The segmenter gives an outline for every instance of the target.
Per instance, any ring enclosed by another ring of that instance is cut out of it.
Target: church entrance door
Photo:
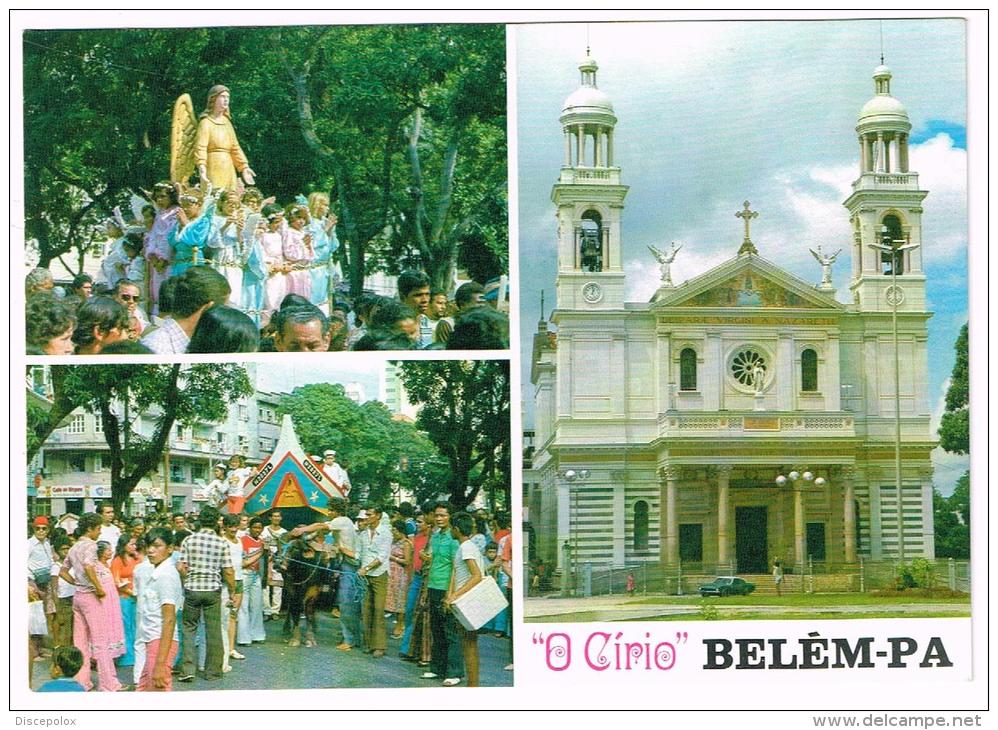
[[[751,574],[766,573],[768,569],[767,542],[767,507],[735,507],[735,532],[737,572],[743,574]]]

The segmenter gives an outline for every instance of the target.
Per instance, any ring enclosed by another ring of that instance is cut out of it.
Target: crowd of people
[[[507,349],[508,317],[484,301],[484,286],[474,281],[462,285],[453,293],[432,288],[425,272],[410,269],[399,274],[397,298],[365,293],[351,300],[341,293],[342,276],[334,255],[339,246],[327,194],[317,192],[281,208],[252,186],[241,191],[188,188],[166,182],[156,184],[138,220],[126,225],[119,212],[107,225],[110,244],[97,277],[82,273],[64,287],[56,287],[50,271],[36,267],[25,276],[27,354],[160,354],[435,349]]]
[[[281,638],[289,648],[323,647],[331,651],[361,651],[375,659],[386,657],[389,636],[400,641],[399,659],[422,667],[413,671],[424,680],[438,680],[445,686],[479,686],[478,633],[512,636],[509,606],[478,631],[466,631],[449,606],[490,574],[511,601],[512,547],[508,516],[456,510],[448,503],[351,506],[346,500],[334,498],[321,521],[284,529],[280,510],[273,509],[265,517],[222,511],[210,502],[197,514],[157,514],[125,520],[106,502],[93,514],[34,517],[28,542],[28,604],[45,614],[29,625],[29,682],[36,657],[51,656],[51,678],[38,691],[92,691],[95,687],[100,691],[169,691],[177,682],[218,681],[247,659],[239,648],[268,641],[265,622],[283,619]],[[334,597],[332,631],[323,637],[317,617],[325,594]],[[133,683],[122,684],[117,671],[130,666]],[[513,669],[511,641],[507,669]]]

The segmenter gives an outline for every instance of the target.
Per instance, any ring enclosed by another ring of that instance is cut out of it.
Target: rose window
[[[737,382],[746,387],[753,388],[759,386],[764,381],[767,370],[766,358],[763,354],[756,350],[749,348],[738,351],[731,361],[731,374]]]

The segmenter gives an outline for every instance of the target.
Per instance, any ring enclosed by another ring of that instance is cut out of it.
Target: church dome
[[[616,121],[613,106],[609,96],[597,87],[596,76],[598,65],[595,59],[587,55],[580,63],[578,67],[580,72],[580,86],[565,99],[561,116],[562,123],[593,123],[614,125]]]
[[[600,89],[590,86],[582,86],[566,98],[563,107],[564,113],[590,110],[613,113],[613,105],[608,95]]]
[[[899,124],[910,129],[908,113],[904,105],[897,99],[890,94],[890,80],[892,76],[890,69],[884,65],[880,65],[874,70],[873,77],[875,81],[876,95],[865,104],[860,111],[858,119],[859,126],[864,126],[871,123],[881,125]]]

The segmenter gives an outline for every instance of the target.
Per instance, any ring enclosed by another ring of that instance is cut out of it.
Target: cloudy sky
[[[920,187],[930,192],[924,203],[923,236],[929,310],[929,380],[936,427],[954,358],[953,343],[967,316],[966,108],[965,28],[960,20],[861,20],[796,22],[624,23],[521,26],[516,33],[517,59],[520,264],[525,425],[533,424],[529,374],[530,340],[538,318],[540,290],[547,290],[548,312],[553,298],[556,224],[549,193],[562,161],[563,139],[558,119],[564,100],[579,84],[578,62],[585,56],[587,29],[592,56],[599,62],[598,86],[612,98],[616,112],[615,159],[629,188],[623,219],[624,260],[630,301],[646,301],[657,288],[658,266],[645,246],[684,243],[671,271],[677,285],[734,256],[742,239],[742,222],[733,216],[746,198],[760,214],[752,225],[752,238],[761,255],[807,281],[820,282],[820,268],[807,250],[820,243],[826,252],[844,248],[832,271],[839,301],[848,302],[850,228],[843,202],[858,171],[858,144],[854,130],[859,109],[874,93],[872,71],[879,63],[882,26],[885,61],[894,74],[890,91],[907,107],[912,124],[911,169],[920,173]],[[967,466],[967,460],[936,450],[936,483],[946,494]]]
[[[359,383],[364,387],[365,400],[380,400],[379,382],[384,366],[384,360],[379,358],[368,358],[366,354],[356,353],[360,357],[340,358],[334,362],[321,357],[309,357],[301,356],[288,358],[286,362],[279,363],[268,362],[255,364],[257,388],[264,391],[289,393],[298,387],[314,383],[337,383],[346,386],[350,383]]]

